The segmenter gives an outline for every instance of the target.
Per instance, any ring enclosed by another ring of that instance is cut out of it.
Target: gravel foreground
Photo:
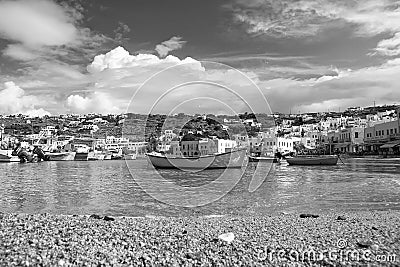
[[[0,266],[172,266],[297,266],[400,266],[400,212],[371,212],[315,214],[283,214],[278,216],[248,217],[219,216],[173,218],[159,217],[129,218],[125,217],[79,216],[40,214],[35,215],[21,214],[0,214]]]

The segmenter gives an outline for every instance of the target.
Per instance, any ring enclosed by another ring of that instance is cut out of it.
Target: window
[[[355,132],[355,138],[359,138],[359,133],[357,132]]]

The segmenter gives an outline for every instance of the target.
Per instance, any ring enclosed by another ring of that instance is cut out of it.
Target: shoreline
[[[400,265],[400,234],[398,230],[400,223],[400,211],[380,211],[338,212],[334,211],[315,214],[306,214],[294,213],[266,216],[238,216],[166,217],[159,216],[136,217],[117,217],[86,215],[18,214],[0,214],[0,265],[35,265],[39,264],[47,266],[60,265],[64,266],[77,265],[111,265],[120,266],[132,264],[141,266],[164,265],[174,266],[209,265],[225,265],[278,266],[287,265],[310,266],[350,264],[380,266]],[[221,234],[235,235],[233,241],[224,239]]]

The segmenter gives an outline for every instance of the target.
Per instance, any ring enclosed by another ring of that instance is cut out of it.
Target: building
[[[180,147],[182,155],[185,157],[193,157],[200,156],[199,144],[199,140],[183,140],[185,141],[181,141]]]
[[[395,142],[400,140],[400,130],[399,119],[389,122],[376,124],[370,127],[365,128],[364,135],[364,150],[369,153],[388,154],[394,154],[398,150],[398,146]]]
[[[301,139],[299,138],[294,137],[288,138],[282,137],[278,137],[277,140],[277,150],[282,153],[288,153],[295,152],[295,145],[296,143],[300,143]]]
[[[237,147],[237,142],[233,140],[217,139],[215,140],[217,144],[216,148],[216,152],[219,153],[224,153],[229,152],[236,147]]]

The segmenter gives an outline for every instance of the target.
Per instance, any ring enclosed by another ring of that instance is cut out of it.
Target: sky
[[[400,103],[400,1],[394,0],[195,0],[72,0],[0,0],[0,114],[57,115],[67,113],[123,113],[128,111],[138,113],[231,113],[248,111],[261,112],[273,111],[286,113],[339,111],[351,106],[365,106]]]

